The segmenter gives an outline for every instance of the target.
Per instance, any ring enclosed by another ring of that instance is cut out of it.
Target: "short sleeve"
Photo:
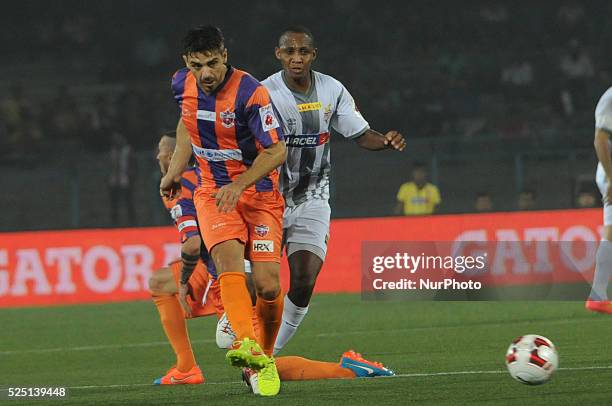
[[[173,96],[178,105],[179,109],[181,109],[184,95],[185,85],[186,78],[189,73],[189,69],[185,68],[179,70],[173,75],[171,85]]]
[[[595,113],[595,124],[596,128],[605,130],[612,133],[612,97],[605,95],[600,99],[597,105]]]
[[[283,140],[283,135],[281,127],[279,123],[279,114],[273,104],[266,88],[260,85],[255,90],[245,106],[246,119],[250,130],[255,137],[258,144],[265,148]]]
[[[335,130],[346,138],[356,138],[362,135],[369,127],[368,122],[363,118],[356,105],[352,96],[344,86],[341,85],[341,90],[335,113],[334,114],[331,119],[331,125]]]

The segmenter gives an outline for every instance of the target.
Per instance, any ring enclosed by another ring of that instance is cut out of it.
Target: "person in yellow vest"
[[[434,185],[427,181],[427,171],[424,164],[420,163],[416,163],[413,168],[412,175],[412,181],[402,184],[399,189],[397,195],[397,199],[396,214],[402,214],[407,216],[414,215],[422,215],[433,214],[441,201],[439,189]]]

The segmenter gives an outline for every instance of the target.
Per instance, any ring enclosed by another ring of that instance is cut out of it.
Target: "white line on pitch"
[[[418,373],[398,374],[394,376],[375,378],[378,379],[393,379],[406,378],[429,377],[451,376],[462,375],[500,374],[504,374],[508,372],[504,370],[482,370],[480,371],[452,371],[442,372]],[[70,386],[69,389],[91,389],[114,388],[124,388],[150,386],[155,386],[149,383],[136,383],[134,384],[124,384],[102,385]],[[575,367],[558,368],[559,370],[566,371],[577,371],[600,370],[612,370],[612,365],[608,366]],[[227,385],[240,384],[242,381],[231,381],[213,382],[207,381],[206,385]],[[0,391],[6,391],[9,389],[0,389]]]
[[[29,353],[47,353],[71,351],[87,351],[109,349],[116,349],[159,346],[169,345],[169,341],[157,341],[155,342],[134,343],[122,344],[109,344],[85,346],[69,347],[59,347],[53,348],[33,349],[0,351],[0,355],[9,355]],[[195,344],[204,343],[211,343],[216,341],[213,339],[198,339],[190,341]]]
[[[154,342],[133,343],[123,344],[106,344],[85,346],[32,349],[14,350],[0,351],[0,356],[33,353],[48,353],[72,351],[90,351],[110,349],[115,349],[162,346],[169,345],[168,341],[158,341]],[[339,336],[387,333],[392,333],[411,332],[438,329],[445,329],[464,328],[466,325],[455,325],[451,326],[439,326],[417,327],[400,329],[349,331],[313,334],[309,337],[320,338]],[[566,319],[546,322],[549,324],[563,324],[574,323],[584,321],[596,321],[599,319],[586,318],[582,319]],[[215,342],[215,339],[198,339],[192,340],[192,344],[209,343]],[[511,321],[503,322],[506,324],[513,323],[526,323],[537,322],[537,319],[532,321]],[[607,321],[607,319],[601,318],[598,320]]]

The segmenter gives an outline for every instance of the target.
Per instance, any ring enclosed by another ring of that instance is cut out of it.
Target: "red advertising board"
[[[165,227],[123,229],[0,233],[0,307],[117,301],[149,298],[147,282],[151,272],[178,257],[180,247],[175,229],[171,226]],[[601,209],[546,211],[436,216],[342,219],[332,221],[328,256],[315,289],[319,292],[356,292],[360,290],[361,248],[363,241],[521,241],[526,248],[531,242],[562,241],[599,241],[601,233]],[[584,280],[584,275],[592,271],[595,256],[588,252],[575,259],[579,272],[570,271],[555,280]],[[510,263],[505,271],[507,283],[537,281],[536,271],[524,267],[518,270]],[[287,287],[288,266],[284,260],[282,268],[283,287]],[[561,259],[552,257],[552,264],[557,263]]]

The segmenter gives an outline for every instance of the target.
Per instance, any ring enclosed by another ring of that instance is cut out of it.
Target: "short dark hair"
[[[204,52],[204,53],[216,51],[223,51],[224,47],[224,39],[222,31],[218,27],[210,25],[203,25],[190,29],[184,37],[182,42],[183,46],[183,54],[188,55],[199,52]]]
[[[169,131],[165,131],[162,133],[162,137],[176,138],[176,132],[175,130],[171,130]]]
[[[311,41],[312,47],[315,48],[315,39],[313,34],[307,27],[300,25],[292,25],[283,30],[280,36],[278,41],[280,47],[282,38],[288,33],[301,33],[309,37]]]

